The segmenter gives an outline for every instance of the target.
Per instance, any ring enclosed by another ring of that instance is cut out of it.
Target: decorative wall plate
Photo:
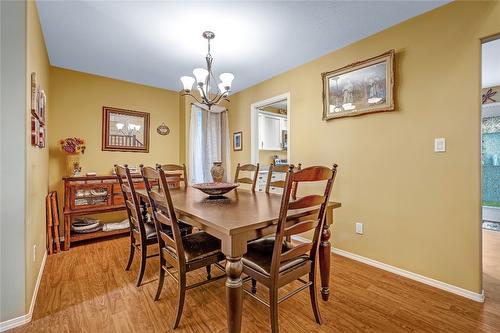
[[[158,126],[157,131],[158,134],[163,135],[167,135],[171,132],[170,131],[169,127],[164,124],[166,123],[162,123],[162,124]]]

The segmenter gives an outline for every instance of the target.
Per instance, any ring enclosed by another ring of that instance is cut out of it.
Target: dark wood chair
[[[274,175],[279,174],[285,174],[288,172],[290,165],[281,165],[277,166],[273,162],[269,167],[268,175],[265,192],[269,194],[271,187],[284,189],[285,185],[285,180],[283,179],[274,180]],[[293,183],[291,192],[292,198],[296,198],[297,188],[297,184]],[[299,163],[295,169],[294,167],[294,171],[301,170],[301,164]]]
[[[255,192],[255,189],[258,177],[259,169],[259,162],[255,165],[251,164],[246,164],[242,165],[238,163],[234,180],[235,183],[241,183],[248,184],[252,185],[251,190]],[[254,172],[253,177],[254,178],[246,177],[239,178],[240,174],[241,171],[248,172]]]
[[[291,165],[285,177],[285,186],[282,198],[277,230],[274,238],[265,238],[250,242],[247,246],[247,252],[243,257],[243,273],[249,276],[245,280],[251,279],[260,282],[269,289],[269,301],[262,299],[255,294],[254,285],[251,291],[244,290],[251,296],[270,307],[270,315],[272,332],[279,332],[278,319],[278,304],[283,301],[309,287],[312,309],[317,323],[322,324],[317,300],[316,277],[318,252],[321,233],[324,224],[326,208],[337,170],[337,164],[331,169],[319,166],[310,167],[294,172]],[[322,195],[309,195],[294,201],[290,201],[293,182],[316,182],[318,181],[327,181]],[[293,223],[287,220],[289,210],[318,207],[314,214],[301,218],[299,222]],[[285,241],[285,237],[303,233],[310,230],[314,230],[312,242],[295,245]],[[278,292],[280,288],[296,280],[302,282],[301,286],[284,296],[278,298]],[[309,277],[308,281],[304,281],[301,277],[307,273]]]
[[[129,258],[127,263],[126,270],[129,270],[133,261],[136,248],[140,253],[140,265],[137,279],[136,286],[140,286],[143,278],[147,259],[159,255],[153,254],[148,256],[148,246],[157,244],[157,237],[154,223],[147,221],[147,213],[142,206],[136,194],[135,184],[131,175],[130,170],[127,165],[120,166],[115,164],[115,172],[117,176],[123,196],[130,225],[130,249]],[[189,234],[193,228],[190,225],[182,224],[182,234]],[[167,227],[166,232],[172,233]]]
[[[147,255],[149,245],[157,244],[156,233],[155,228],[153,223],[149,223],[144,220],[144,216],[141,210],[141,206],[137,196],[133,180],[128,166],[126,164],[122,166],[115,164],[115,172],[117,176],[123,196],[130,225],[130,252],[126,270],[130,269],[136,249],[140,252],[140,265],[136,285],[140,287],[144,274],[147,258],[155,256],[158,254]]]
[[[216,265],[224,272],[225,268],[218,263],[225,258],[220,250],[221,244],[220,240],[202,231],[182,236],[179,229],[179,224],[166,179],[166,174],[162,168],[141,167],[142,173],[152,209],[154,221],[156,226],[158,244],[160,251],[160,272],[158,286],[155,300],[159,300],[164,281],[165,273],[169,274],[172,278],[178,282],[178,302],[176,316],[173,323],[174,329],[178,326],[182,313],[186,291],[212,281],[225,277],[225,274],[211,278],[211,265]],[[203,267],[207,269],[207,280],[186,286],[186,273]],[[150,184],[156,180],[159,184],[159,190],[153,190]],[[163,231],[163,225],[171,227],[172,233],[170,234]],[[176,269],[178,278],[168,269]]]
[[[160,165],[162,164],[156,164],[156,168],[160,168],[166,172],[167,177],[168,177],[168,173],[171,172],[180,171],[181,175],[179,180],[184,183],[184,187],[188,187],[188,178],[187,174],[186,165],[184,164],[180,165],[172,164],[166,164]]]

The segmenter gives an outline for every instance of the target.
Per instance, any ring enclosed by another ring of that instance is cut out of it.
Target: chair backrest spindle
[[[115,172],[117,176],[124,200],[130,224],[130,228],[141,235],[141,239],[145,239],[146,235],[144,226],[143,215],[141,214],[140,203],[138,198],[136,194],[135,188],[132,176],[127,164],[123,165],[115,165]]]
[[[256,186],[259,170],[259,162],[255,165],[251,164],[246,164],[242,165],[238,163],[234,180],[235,183],[241,183],[248,184],[252,185],[251,190],[254,191]],[[244,177],[238,178],[241,171],[248,172],[254,172],[253,177],[254,178]]]
[[[186,165],[184,164],[180,165],[172,164],[167,164],[159,165],[161,164],[156,164],[157,169],[161,168],[165,173],[166,177],[169,177],[169,172],[181,171],[181,175],[179,178],[180,182],[184,182],[184,187],[188,187],[188,178],[187,174]]]
[[[269,167],[268,175],[265,192],[269,194],[271,186],[272,187],[285,189],[286,180],[277,180],[273,181],[273,174],[285,174],[289,171],[290,165],[275,165],[273,162]],[[298,184],[295,181],[292,185],[292,189],[291,192],[292,198],[296,198]],[[301,163],[299,163],[295,169],[294,167],[294,171],[301,170]]]

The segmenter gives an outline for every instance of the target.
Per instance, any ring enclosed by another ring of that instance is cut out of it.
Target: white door
[[[280,121],[280,149],[286,149],[288,145],[288,142],[284,142],[284,140],[283,133],[287,133],[287,128],[288,130],[287,123],[287,118],[281,118]]]
[[[281,131],[280,118],[263,114],[259,116],[259,132],[261,133],[260,142],[260,149],[265,150],[281,150]]]

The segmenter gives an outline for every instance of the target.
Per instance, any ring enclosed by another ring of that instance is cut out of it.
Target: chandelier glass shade
[[[193,73],[194,77],[190,76],[182,76],[180,79],[183,86],[182,96],[188,95],[195,99],[198,103],[206,105],[209,109],[223,100],[230,101],[226,98],[229,94],[234,76],[232,73],[223,73],[219,75],[220,82],[215,85],[216,81],[212,71],[212,66],[213,58],[210,52],[210,41],[215,38],[215,34],[210,31],[206,31],[201,35],[207,40],[208,46],[208,51],[205,59],[207,68],[194,68]],[[191,93],[194,85],[195,84],[201,98],[199,99]]]
[[[118,131],[122,134],[127,136],[131,136],[137,134],[142,126],[134,124],[133,123],[129,123],[127,122],[126,124],[122,123],[116,123],[116,125],[115,125]]]

